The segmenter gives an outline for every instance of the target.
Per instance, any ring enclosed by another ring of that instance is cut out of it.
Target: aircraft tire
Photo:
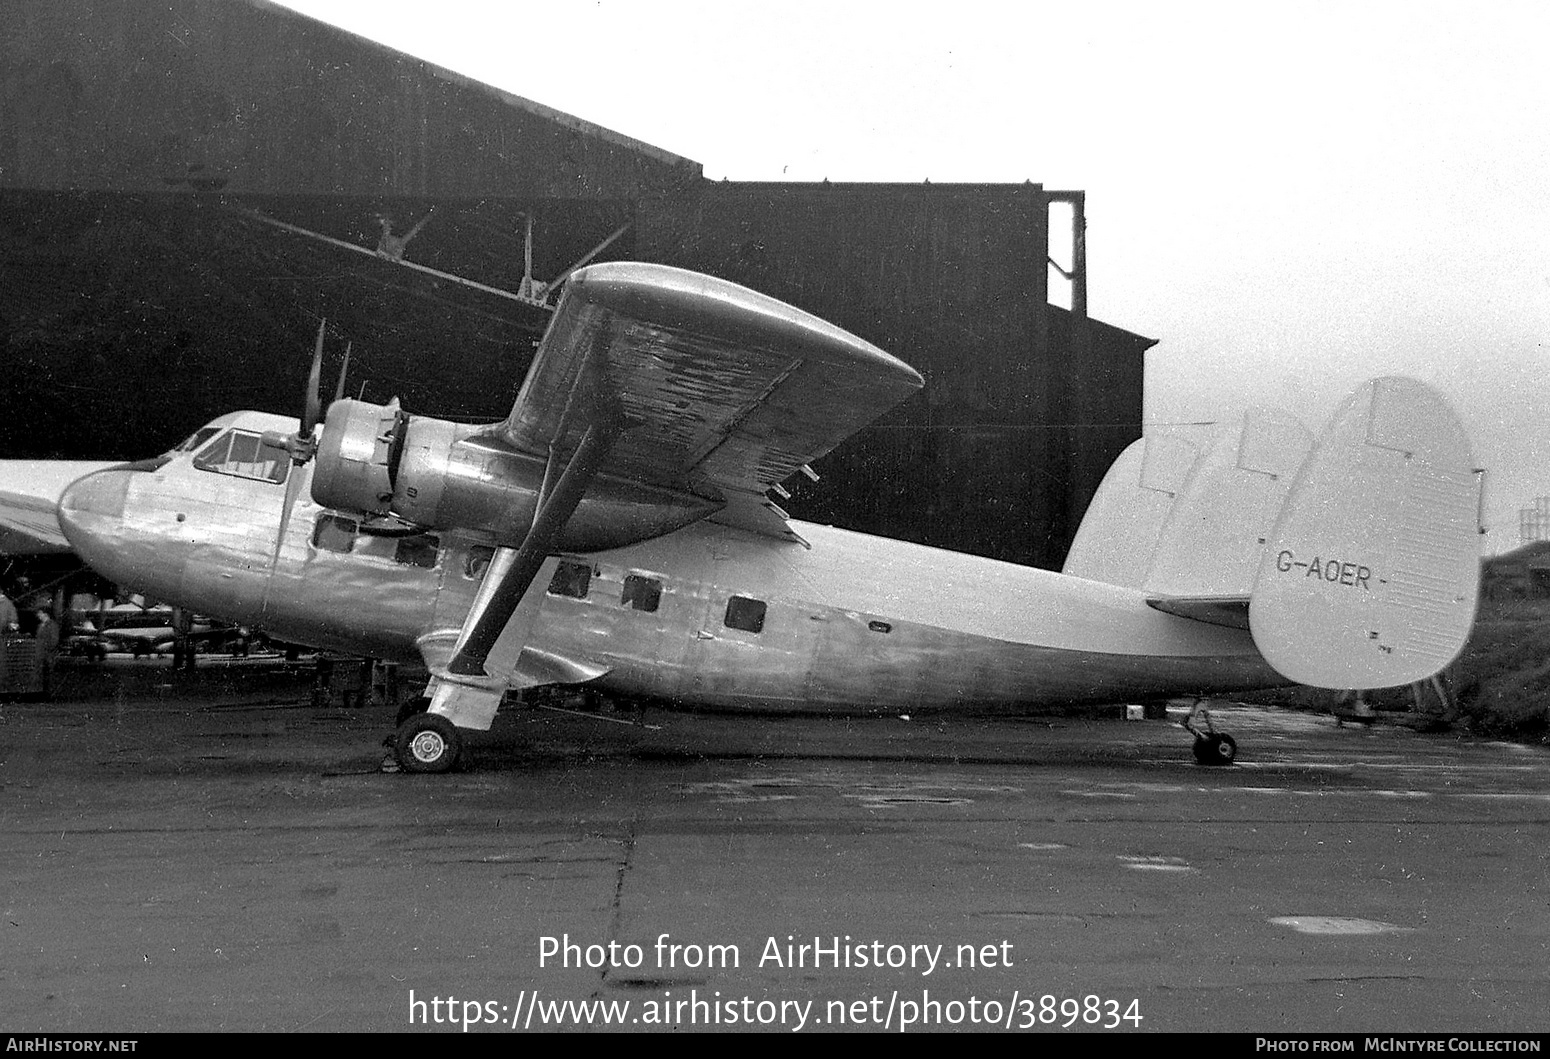
[[[452,770],[462,751],[462,740],[455,726],[440,714],[419,713],[412,716],[398,728],[395,739],[395,751],[400,767],[407,773],[442,773]]]
[[[1192,750],[1198,764],[1210,766],[1229,765],[1234,763],[1236,756],[1236,742],[1230,735],[1214,733],[1196,739]]]

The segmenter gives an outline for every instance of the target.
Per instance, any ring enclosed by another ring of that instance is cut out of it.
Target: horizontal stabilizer
[[[1478,591],[1480,478],[1467,435],[1445,399],[1424,384],[1397,376],[1369,381],[1342,404],[1297,475],[1263,551],[1248,610],[1255,643],[1270,664],[1290,680],[1318,687],[1356,689],[1396,686],[1424,679],[1444,668],[1462,648],[1472,624]]]
[[[1165,597],[1149,597],[1146,602],[1157,610],[1209,624],[1230,628],[1249,629],[1248,608],[1249,599],[1245,596],[1198,597]]]

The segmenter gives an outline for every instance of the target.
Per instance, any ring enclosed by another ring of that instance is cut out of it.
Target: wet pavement
[[[1194,765],[1185,733],[1163,720],[898,718],[849,720],[619,712],[603,720],[536,710],[502,714],[493,732],[473,738],[471,769],[437,777],[379,772],[388,711],[310,707],[304,674],[262,665],[209,666],[191,683],[145,664],[70,671],[59,703],[0,703],[0,1020],[8,1031],[529,1029],[590,1027],[939,1028],[1292,1031],[1544,1031],[1550,973],[1550,750],[1250,707],[1216,710],[1217,725],[1238,738],[1240,764],[1216,769]]]

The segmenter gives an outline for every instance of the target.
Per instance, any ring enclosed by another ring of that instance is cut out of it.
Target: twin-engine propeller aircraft
[[[868,343],[798,309],[721,280],[658,265],[609,262],[573,274],[508,419],[479,427],[407,414],[398,407],[336,398],[318,430],[321,332],[303,420],[244,411],[218,418],[164,458],[87,473],[62,491],[56,514],[71,547],[105,577],[200,612],[318,647],[426,664],[431,675],[425,698],[397,729],[396,752],[406,771],[443,772],[458,758],[462,729],[488,729],[506,692],[546,684],[585,684],[618,695],[734,709],[905,712],[1198,695],[1298,682],[1341,689],[1392,686],[1428,678],[1455,657],[1473,620],[1477,581],[1480,480],[1464,430],[1439,396],[1408,378],[1374,379],[1349,397],[1317,440],[1290,420],[1259,414],[1197,446],[1175,437],[1138,442],[1117,461],[1083,522],[1064,573],[1048,572],[790,520],[766,494],[923,385],[916,371]],[[1198,731],[1196,756],[1207,763],[1233,760],[1231,736]]]

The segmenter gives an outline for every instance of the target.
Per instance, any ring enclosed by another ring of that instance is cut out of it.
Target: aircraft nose
[[[101,470],[76,480],[63,491],[56,511],[59,525],[76,554],[97,572],[110,579],[170,598],[182,588],[190,542],[183,529],[184,515],[156,492],[157,476],[139,465],[127,464]]]
[[[60,498],[57,513],[60,526],[73,548],[84,556],[105,535],[112,535],[121,525],[133,471],[110,469],[89,474],[66,487]]]

